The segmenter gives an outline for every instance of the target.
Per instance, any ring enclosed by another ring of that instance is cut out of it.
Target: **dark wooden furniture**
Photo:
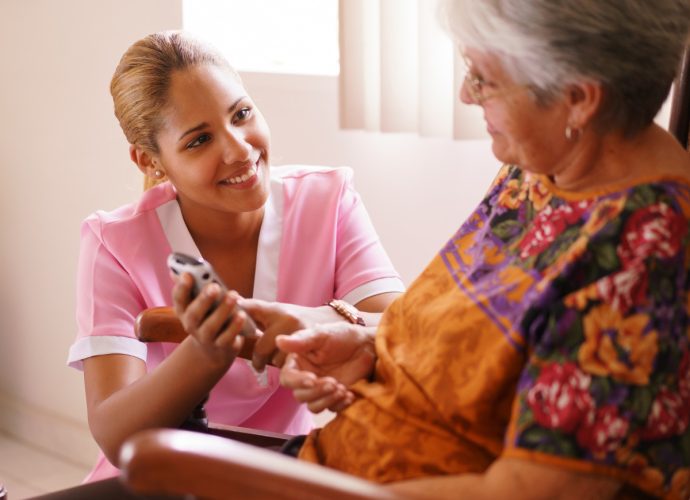
[[[317,465],[304,462],[282,454],[215,436],[180,430],[150,430],[139,433],[127,442],[121,451],[122,481],[139,494],[186,494],[205,499],[234,499],[355,500],[383,500],[396,497],[386,489],[374,483]]]

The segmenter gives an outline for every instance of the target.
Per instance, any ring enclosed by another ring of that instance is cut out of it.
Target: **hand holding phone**
[[[170,254],[167,260],[168,266],[172,273],[179,276],[186,272],[192,275],[193,279],[193,285],[191,293],[192,298],[196,298],[206,284],[215,282],[220,286],[223,296],[228,291],[222,280],[218,277],[210,263],[201,258],[197,258],[180,252],[175,252]],[[256,325],[247,313],[245,323],[240,334],[247,338],[255,338],[257,329]],[[242,310],[238,304],[237,310]]]

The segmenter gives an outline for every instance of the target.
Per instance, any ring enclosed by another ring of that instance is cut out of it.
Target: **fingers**
[[[266,318],[271,315],[272,303],[271,303],[256,299],[248,299],[244,298],[239,301],[240,306],[259,324],[264,325],[266,324]]]
[[[233,319],[233,315],[236,305],[236,299],[232,294],[221,295],[221,290],[219,286],[215,284],[211,284],[203,288],[201,295],[190,304],[181,318],[184,326],[190,334],[192,334],[203,342],[210,342],[214,341],[221,331],[225,329],[229,321]],[[244,319],[241,324],[244,325]]]
[[[214,340],[215,346],[221,349],[225,349],[230,350],[235,357],[241,350],[245,341],[245,337],[240,334],[246,321],[246,316],[243,312],[239,312],[230,320],[226,322],[222,331],[218,334]]]
[[[262,370],[270,360],[279,367],[284,360],[284,355],[277,350],[275,340],[278,335],[291,334],[304,326],[291,308],[282,304],[267,304],[260,301],[244,299],[240,302],[262,327],[263,335],[255,344],[253,355],[253,366],[258,370]]]
[[[288,353],[303,353],[314,350],[320,346],[323,341],[322,333],[311,328],[307,329],[299,330],[290,335],[278,335],[275,340],[276,346],[282,351]]]
[[[236,302],[230,297],[225,297],[222,301],[194,331],[190,331],[190,339],[200,350],[206,358],[208,364],[226,370],[233,362],[244,346],[245,338],[241,332],[247,320],[246,314],[239,312],[231,317],[230,313]]]
[[[285,387],[292,390],[296,400],[307,404],[308,409],[314,413],[318,413],[326,409],[333,411],[342,411],[354,401],[354,395],[344,384],[340,383],[333,377],[319,377],[312,371],[300,369],[300,358],[294,354],[289,354],[286,359],[280,373],[280,383]]]
[[[174,310],[177,316],[181,317],[184,312],[191,301],[192,300],[191,293],[193,286],[193,277],[188,273],[183,273],[181,276],[173,275],[175,283],[172,291],[173,305]]]
[[[278,367],[278,368],[282,367],[286,359],[287,355],[288,354],[282,351],[278,350],[274,352],[274,354],[271,361],[272,365]]]
[[[282,367],[288,354],[274,348],[272,351],[265,354],[258,352],[256,348],[261,340],[255,345],[252,357],[252,365],[257,371],[261,372],[269,362],[274,366],[279,368]],[[264,335],[262,339],[266,336]]]
[[[329,410],[336,413],[342,411],[353,403],[355,398],[354,393],[348,390],[344,399],[336,402],[328,407]]]
[[[257,351],[257,347],[261,341],[258,341],[255,345],[254,350],[252,356],[252,365],[258,372],[262,372],[269,361],[273,355],[273,351],[269,352],[265,354],[261,352]],[[262,339],[266,336],[264,335]]]
[[[280,374],[280,383],[285,387],[292,390],[303,388],[314,387],[317,376],[314,372],[307,370],[303,370],[298,367],[296,357],[293,355],[288,355],[282,367]]]
[[[334,379],[328,377],[315,380],[313,386],[294,390],[293,394],[296,399],[307,404],[308,409],[314,413],[318,413],[329,408],[343,409],[352,402],[352,394],[344,385],[340,384]]]
[[[271,352],[266,355],[262,355],[258,353],[254,349],[252,356],[252,365],[257,371],[261,372],[269,362],[270,359],[270,364],[278,368],[282,367],[288,354],[284,352],[277,349],[275,349]]]

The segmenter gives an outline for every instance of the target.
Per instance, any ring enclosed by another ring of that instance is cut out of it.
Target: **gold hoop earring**
[[[572,127],[571,125],[567,125],[565,129],[565,136],[569,141],[577,140],[579,139],[582,133],[582,129],[578,127]]]

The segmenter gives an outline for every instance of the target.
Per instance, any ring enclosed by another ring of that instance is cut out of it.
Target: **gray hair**
[[[496,55],[514,80],[530,86],[539,102],[548,102],[568,85],[584,79],[600,82],[604,88],[605,98],[594,124],[601,130],[619,129],[627,136],[632,136],[650,124],[668,95],[690,28],[690,0],[445,0],[441,5],[442,23],[460,45]]]

